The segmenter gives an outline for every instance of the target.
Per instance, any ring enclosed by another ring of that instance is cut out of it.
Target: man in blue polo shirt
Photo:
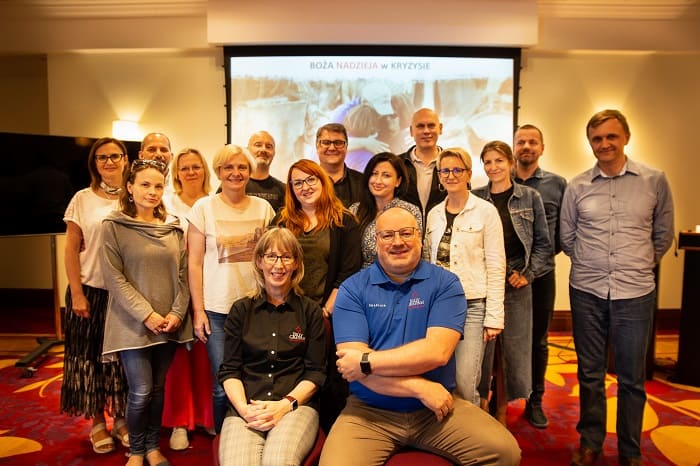
[[[458,278],[450,272],[421,260],[421,232],[414,216],[406,210],[397,207],[384,211],[377,219],[377,262],[347,279],[341,286],[336,299],[333,322],[338,354],[338,370],[349,383],[351,393],[346,406],[330,431],[321,456],[321,466],[382,464],[398,449],[405,446],[431,451],[459,464],[519,464],[520,451],[516,441],[504,426],[473,404],[452,395],[456,385],[454,349],[462,336],[466,314],[466,299]]]

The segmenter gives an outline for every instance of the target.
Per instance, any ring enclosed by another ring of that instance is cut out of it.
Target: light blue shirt
[[[565,192],[562,204],[560,224],[560,237],[562,249],[571,259],[570,286],[604,299],[628,299],[643,296],[655,289],[653,269],[673,242],[674,234],[673,202],[669,184],[664,173],[628,159],[621,174],[611,177],[604,176],[597,165],[572,179]]]

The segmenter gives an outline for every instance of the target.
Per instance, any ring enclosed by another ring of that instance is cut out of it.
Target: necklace
[[[111,195],[118,195],[121,191],[121,187],[110,187],[103,181],[100,182],[100,187],[106,194]]]

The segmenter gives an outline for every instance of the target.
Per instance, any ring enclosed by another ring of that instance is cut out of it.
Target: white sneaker
[[[189,446],[189,442],[186,428],[182,427],[174,427],[169,441],[169,445],[172,450],[186,450]]]

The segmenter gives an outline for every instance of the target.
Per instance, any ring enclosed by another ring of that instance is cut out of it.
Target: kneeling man
[[[466,316],[466,298],[458,278],[450,272],[421,260],[421,232],[414,216],[404,209],[397,207],[382,212],[376,222],[377,262],[347,279],[341,286],[336,299],[333,321],[338,358],[338,370],[349,383],[351,393],[346,406],[330,431],[321,456],[321,466],[383,465],[400,447],[408,446],[438,454],[457,464],[517,465],[520,460],[520,450],[515,440],[505,427],[475,405],[452,395],[456,385],[454,350],[462,335]]]

